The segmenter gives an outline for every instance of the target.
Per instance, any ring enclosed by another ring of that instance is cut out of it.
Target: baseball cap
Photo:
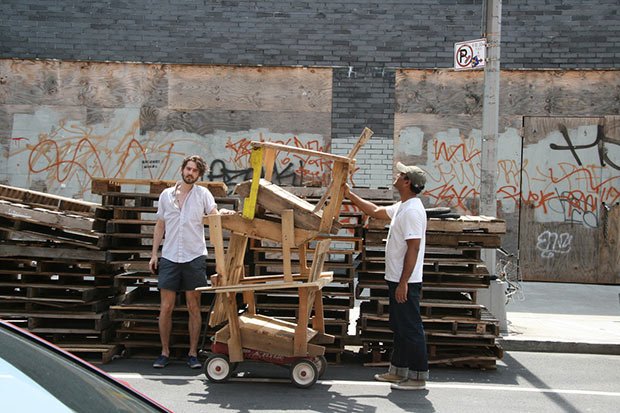
[[[398,161],[395,168],[400,172],[406,174],[409,180],[416,186],[420,187],[424,187],[426,180],[426,174],[423,170],[416,166],[409,166],[405,165]]]

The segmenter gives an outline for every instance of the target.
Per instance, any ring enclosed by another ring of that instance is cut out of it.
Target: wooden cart
[[[332,272],[323,272],[323,266],[331,241],[328,236],[338,231],[338,217],[343,199],[344,187],[355,165],[354,157],[361,147],[373,134],[366,127],[348,157],[266,142],[252,142],[251,162],[253,169],[252,180],[239,184],[235,190],[244,198],[243,213],[231,215],[211,215],[204,219],[210,230],[210,238],[215,250],[217,281],[214,286],[198,289],[217,292],[209,322],[210,327],[228,323],[215,334],[210,354],[205,365],[205,374],[210,381],[217,382],[227,381],[237,362],[252,359],[290,366],[290,375],[294,384],[303,388],[311,387],[325,370],[326,365],[324,344],[333,343],[334,337],[325,333],[321,289],[332,281]],[[332,162],[332,179],[324,195],[315,206],[271,182],[275,159],[279,151],[284,151],[317,157]],[[255,276],[244,274],[244,258],[249,238],[274,241],[282,245],[283,275]],[[299,297],[296,321],[290,322],[256,313],[254,291],[295,289]],[[299,273],[292,274],[291,256],[294,249],[299,255]],[[240,292],[248,308],[242,315],[238,311],[236,297]],[[228,230],[231,234],[225,252],[223,230]],[[260,179],[263,167],[266,175]]]

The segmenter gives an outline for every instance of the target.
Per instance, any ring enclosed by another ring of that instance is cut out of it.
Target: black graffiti
[[[620,147],[620,143],[614,142],[610,139],[606,138],[603,125],[598,125],[597,130],[597,136],[593,143],[581,145],[574,145],[568,133],[567,127],[563,124],[559,124],[558,127],[568,146],[559,145],[552,143],[550,145],[551,150],[569,150],[572,154],[575,160],[580,167],[582,163],[577,152],[578,150],[591,148],[596,146],[598,149],[599,160],[601,167],[609,166],[614,169],[620,170],[620,164],[617,163],[611,160],[609,156],[609,148],[604,145],[615,145]]]
[[[228,186],[232,186],[243,181],[248,180],[252,178],[253,170],[252,168],[240,169],[228,169],[224,160],[216,159],[210,165],[208,176],[209,180],[214,181],[222,181]],[[302,175],[298,180],[292,163],[290,163],[281,171],[278,170],[277,166],[274,166],[273,176],[271,181],[279,185],[300,186],[303,179]],[[300,161],[300,170],[303,170],[303,162]]]
[[[556,196],[549,200],[547,207],[550,209],[548,210],[562,215],[565,223],[577,224],[581,224],[589,228],[597,228],[599,225],[599,220],[598,213],[588,211],[583,204],[584,200],[576,197],[568,191],[559,192],[556,188],[555,192]]]

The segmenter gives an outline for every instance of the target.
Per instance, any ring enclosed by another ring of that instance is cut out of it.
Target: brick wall
[[[390,0],[380,1],[358,0],[311,1],[273,0],[250,1],[244,0],[152,0],[140,2],[124,0],[3,0],[0,5],[0,57],[138,61],[146,62],[331,66],[423,68],[452,67],[453,42],[477,38],[481,32],[482,0]],[[601,68],[620,67],[620,14],[617,0],[594,0],[586,2],[579,0],[504,0],[502,26],[502,66],[506,68]]]

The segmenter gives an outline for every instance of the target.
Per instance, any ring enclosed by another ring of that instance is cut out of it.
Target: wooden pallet
[[[41,208],[54,211],[60,211],[92,217],[98,205],[94,203],[49,194],[5,185],[0,185],[0,199],[12,202],[28,205],[34,208]]]
[[[108,363],[121,354],[123,349],[121,345],[114,344],[88,343],[78,342],[73,343],[70,342],[66,343],[57,343],[58,346],[65,350],[93,364],[104,364]]]
[[[138,188],[142,188],[144,192],[158,194],[167,188],[175,185],[179,181],[172,180],[129,179],[106,178],[93,177],[92,180],[91,189],[92,193],[100,195],[111,192],[120,192],[128,187],[133,189]],[[195,183],[195,185],[206,187],[216,197],[226,197],[228,189],[226,185],[222,182],[213,182],[200,181]]]
[[[97,245],[99,238],[99,234],[95,233],[83,233],[33,222],[15,220],[0,216],[0,228],[6,232],[24,234],[33,236],[37,239],[44,240],[42,239],[52,240],[59,243],[68,244],[90,249],[100,249]]]
[[[73,262],[79,262],[106,263],[106,252],[96,250],[77,248],[72,248],[49,242],[0,242],[0,257],[12,257],[19,258],[23,257],[35,260],[40,259],[69,260]]]
[[[4,217],[10,220],[19,221],[32,222],[51,227],[81,232],[90,233],[93,231],[93,226],[94,218],[62,211],[39,208],[24,204],[16,203],[0,199],[0,216]]]

